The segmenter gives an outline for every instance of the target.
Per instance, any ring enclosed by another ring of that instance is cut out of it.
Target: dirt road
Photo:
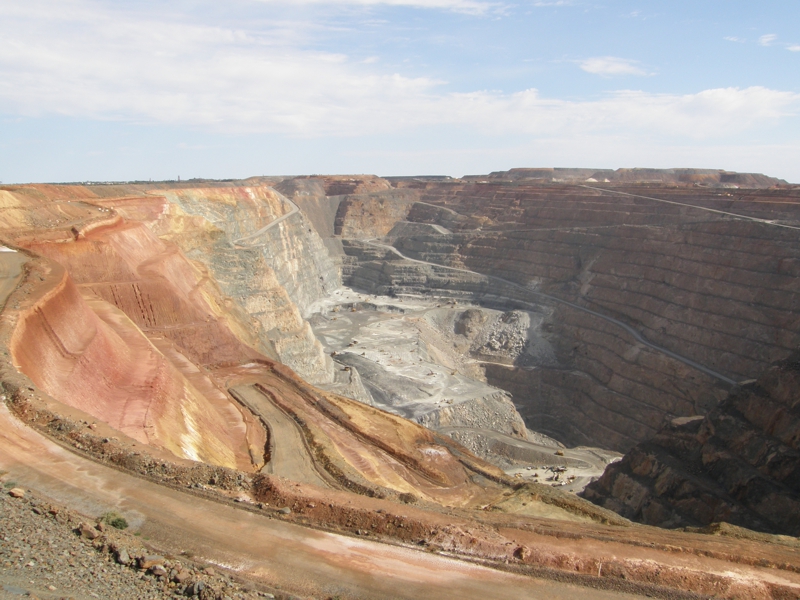
[[[393,246],[379,243],[371,239],[359,240],[369,245],[390,251],[401,258],[410,262],[481,276],[496,281],[523,291],[530,295],[545,299],[560,304],[565,305],[609,322],[622,329],[632,336],[636,341],[644,345],[709,375],[731,386],[738,385],[736,381],[691,359],[655,344],[646,339],[643,335],[633,328],[619,320],[582,306],[543,292],[536,291],[509,280],[492,275],[487,275],[467,269],[449,266],[411,258],[403,254]]]
[[[328,483],[317,470],[307,448],[301,432],[295,422],[275,405],[263,394],[253,386],[246,385],[232,388],[229,391],[252,411],[264,419],[269,424],[271,459],[262,469],[263,473],[272,474],[296,481],[324,487],[330,487]]]
[[[10,471],[16,482],[90,515],[98,515],[110,509],[121,511],[152,545],[176,552],[183,550],[193,553],[196,558],[233,569],[295,593],[324,597],[337,594],[350,598],[444,599],[457,598],[468,600],[539,598],[571,600],[576,597],[598,600],[617,598],[636,598],[640,596],[593,590],[510,574],[420,551],[312,530],[193,496],[140,479],[104,466],[69,452],[25,426],[10,414],[5,404],[0,404],[0,468]]]

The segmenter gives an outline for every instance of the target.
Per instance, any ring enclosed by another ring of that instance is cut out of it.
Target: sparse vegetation
[[[101,522],[102,522],[114,528],[122,530],[127,529],[129,525],[127,521],[123,516],[118,513],[112,511],[104,514],[101,518]]]

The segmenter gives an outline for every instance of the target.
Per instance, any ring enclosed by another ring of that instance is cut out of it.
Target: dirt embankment
[[[640,593],[663,598],[695,597],[692,592],[726,598],[787,598],[800,591],[799,545],[767,538],[760,540],[744,531],[722,531],[726,537],[670,532],[639,526],[602,525],[514,516],[490,509],[478,512],[415,502],[412,495],[399,495],[400,502],[298,484],[281,478],[259,475],[254,478],[217,467],[187,463],[183,465],[150,456],[149,449],[132,449],[120,441],[101,437],[106,432],[30,409],[30,404],[19,400],[12,404],[25,419],[40,421],[51,434],[82,452],[166,486],[182,488],[199,497],[229,503],[236,498],[253,498],[237,505],[265,516],[391,544],[411,545],[435,554],[458,556],[526,574],[603,589]],[[550,494],[548,501],[570,510],[556,491],[544,486],[525,486],[503,500],[531,504]],[[597,513],[596,518],[616,522],[613,513]],[[27,395],[25,390],[19,390],[17,397]],[[586,510],[581,505],[571,510]]]

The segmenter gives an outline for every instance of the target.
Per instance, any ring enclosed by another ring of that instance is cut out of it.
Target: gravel
[[[252,600],[277,596],[255,589],[209,567],[203,567],[183,558],[158,556],[135,536],[97,523],[72,511],[53,505],[26,489],[23,498],[12,497],[8,490],[0,488],[0,600],[24,598],[38,598],[42,600],[157,600],[195,597],[201,600]]]

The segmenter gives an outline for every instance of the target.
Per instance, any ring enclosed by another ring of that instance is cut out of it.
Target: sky
[[[800,3],[796,0],[588,1],[578,0],[45,0],[0,0],[0,182],[125,181],[332,173],[461,176],[519,167],[694,167],[759,172],[800,183]]]

